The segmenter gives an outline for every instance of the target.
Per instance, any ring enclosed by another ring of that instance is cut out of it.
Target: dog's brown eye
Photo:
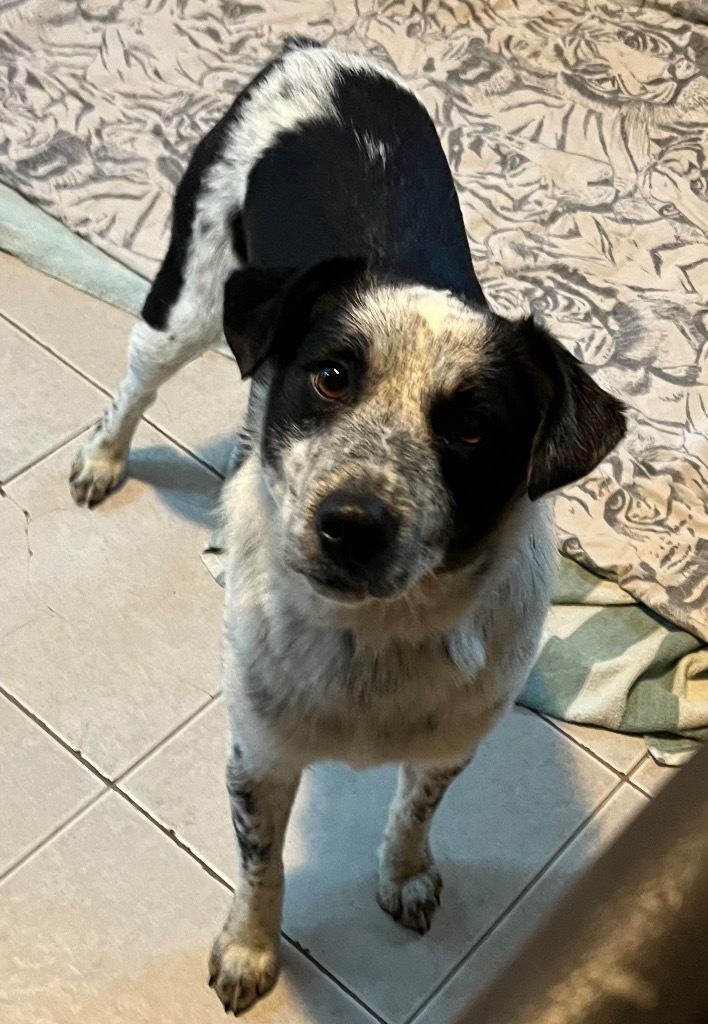
[[[345,398],[349,389],[349,376],[346,369],[336,364],[324,366],[313,375],[313,383],[316,390],[323,398],[336,401]]]
[[[459,442],[467,446],[473,446],[479,444],[481,440],[481,435],[474,434],[470,433],[469,435],[464,435],[459,438]]]

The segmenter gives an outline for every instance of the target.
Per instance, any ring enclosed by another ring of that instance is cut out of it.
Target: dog
[[[227,552],[224,677],[232,731],[226,783],[241,864],[232,908],[210,955],[211,982],[226,1010],[239,1014],[270,989],[276,977],[284,878],[282,851],[288,818],[303,769],[317,761],[338,759],[360,769],[390,761],[402,765],[379,856],[378,902],[400,924],[425,934],[439,902],[442,882],[429,845],[430,821],[448,786],[469,762],[480,740],[519,693],[535,658],[550,595],[555,549],[547,494],[589,473],[620,440],[626,428],[622,405],[596,385],[575,358],[531,319],[512,322],[491,312],[475,275],[452,176],[432,120],[402,79],[371,61],[297,39],[290,41],[241,93],[225,116],[198,145],[176,194],[170,246],[130,339],[128,372],[113,404],[75,460],[70,483],[76,502],[94,505],[120,480],[137,421],[169,375],[225,336],[251,390],[223,499]]]

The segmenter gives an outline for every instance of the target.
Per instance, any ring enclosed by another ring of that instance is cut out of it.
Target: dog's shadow
[[[233,435],[214,437],[194,453],[203,465],[192,455],[170,444],[145,446],[131,451],[125,481],[112,497],[111,502],[121,504],[130,500],[126,487],[132,480],[148,485],[163,504],[181,518],[208,529],[214,528],[217,518],[216,511],[227,463],[235,442]]]
[[[409,1019],[455,966],[465,960],[476,962],[460,976],[473,992],[528,934],[557,900],[584,858],[580,855],[556,860],[560,848],[593,810],[594,797],[573,774],[587,757],[534,714],[520,708],[513,711],[484,742],[478,757],[451,787],[434,819],[431,845],[443,878],[442,900],[429,933],[423,937],[394,923],[377,905],[376,850],[382,838],[389,804],[395,785],[395,770],[389,767],[358,774],[340,765],[319,765],[305,776],[288,836],[284,933],[386,1019]],[[594,772],[590,761],[584,770]]]
[[[316,860],[287,873],[285,941],[328,970],[363,1001],[388,1019],[407,1019],[422,1006],[453,967],[468,959],[486,944],[468,979],[463,972],[456,984],[469,983],[471,996],[489,980],[500,963],[519,947],[572,881],[573,873],[560,867],[554,874],[552,885],[539,892],[515,914],[514,910],[536,873],[510,850],[485,858],[442,855],[435,857],[444,881],[441,903],[428,933],[423,936],[398,924],[376,904],[377,877],[375,849],[371,850],[370,868],[358,876],[328,881]],[[301,971],[289,956],[283,962],[282,975],[291,991],[306,999],[309,992]],[[307,1020],[323,1024],[328,1018],[322,1006],[315,1003]],[[507,915],[513,915],[508,925],[503,922]]]

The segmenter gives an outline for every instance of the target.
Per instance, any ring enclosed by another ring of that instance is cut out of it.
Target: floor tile
[[[8,869],[77,811],[103,788],[102,783],[10,701],[0,694],[0,754],[2,758],[0,794],[0,876]]]
[[[632,775],[632,782],[650,796],[656,796],[680,769],[673,767],[660,766],[648,755],[646,759]]]
[[[222,698],[218,699],[198,715],[189,725],[120,782],[120,787],[182,841],[199,854],[200,858],[227,880],[233,880],[236,863],[236,849],[225,782],[228,735],[227,717]]]
[[[612,841],[646,805],[648,801],[625,783],[566,849],[559,858],[455,974],[420,1015],[415,1017],[415,1024],[448,1024],[456,1019],[466,1005],[477,996],[540,923],[577,874],[598,856],[600,851]]]
[[[0,961],[4,964],[0,998],[0,1018],[4,1024],[134,1024],[207,1024],[224,1021],[223,1008],[206,984],[208,949],[228,906],[229,892],[117,795],[107,795],[0,886],[3,928],[0,937]],[[274,991],[247,1018],[253,1024],[362,1024],[372,1019],[294,950],[285,947],[282,975]]]
[[[285,846],[288,878],[284,930],[371,1007],[391,1022],[403,1021],[425,998],[616,784],[616,776],[539,717],[519,709],[513,712],[487,740],[475,763],[453,786],[437,818],[432,838],[446,882],[442,907],[430,933],[425,939],[397,927],[375,904],[376,854],[396,776],[392,768],[357,774],[341,766],[318,766],[304,776]],[[124,784],[130,793],[227,878],[234,876],[235,852],[223,782],[226,729],[224,711],[215,705],[137,770]]]
[[[95,511],[75,507],[69,495],[67,478],[72,456],[80,441],[73,441],[8,486],[8,497],[27,512],[26,535],[21,544],[26,566],[11,576],[5,598],[10,608],[20,608],[20,619],[12,611],[9,625],[0,617],[0,678],[7,690],[109,778],[115,777],[201,706],[218,690],[222,595],[201,562],[200,551],[210,531],[218,480],[146,424],[139,431],[129,481]],[[18,544],[18,516],[6,513],[12,532],[10,543]]]
[[[99,418],[104,405],[104,396],[67,367],[0,317],[0,481],[5,481]]]
[[[0,308],[8,317],[103,387],[113,392],[122,378],[125,368],[128,337],[134,318],[127,313],[26,266],[16,259],[0,252],[0,276],[3,286]],[[235,362],[215,352],[210,352],[183,370],[161,390],[156,403],[147,413],[147,418],[184,446],[197,453],[218,470],[225,469],[234,435],[244,416],[248,387],[240,381]],[[101,396],[99,415],[106,403],[105,396]]]
[[[0,641],[35,617],[36,601],[28,583],[29,557],[27,518],[20,507],[13,502],[7,495],[0,493]]]
[[[616,732],[601,728],[553,719],[554,724],[583,747],[622,774],[628,774],[646,754],[646,745],[642,737]]]

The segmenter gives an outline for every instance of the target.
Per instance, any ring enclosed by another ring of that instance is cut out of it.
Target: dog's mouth
[[[408,588],[407,580],[401,580],[354,578],[323,565],[292,565],[293,570],[305,578],[315,593],[338,604],[363,604],[369,602],[389,602],[399,600]]]
[[[330,571],[309,568],[296,568],[297,572],[305,577],[312,588],[317,594],[339,603],[353,604],[364,602],[372,597],[368,583],[363,580],[355,581]]]

